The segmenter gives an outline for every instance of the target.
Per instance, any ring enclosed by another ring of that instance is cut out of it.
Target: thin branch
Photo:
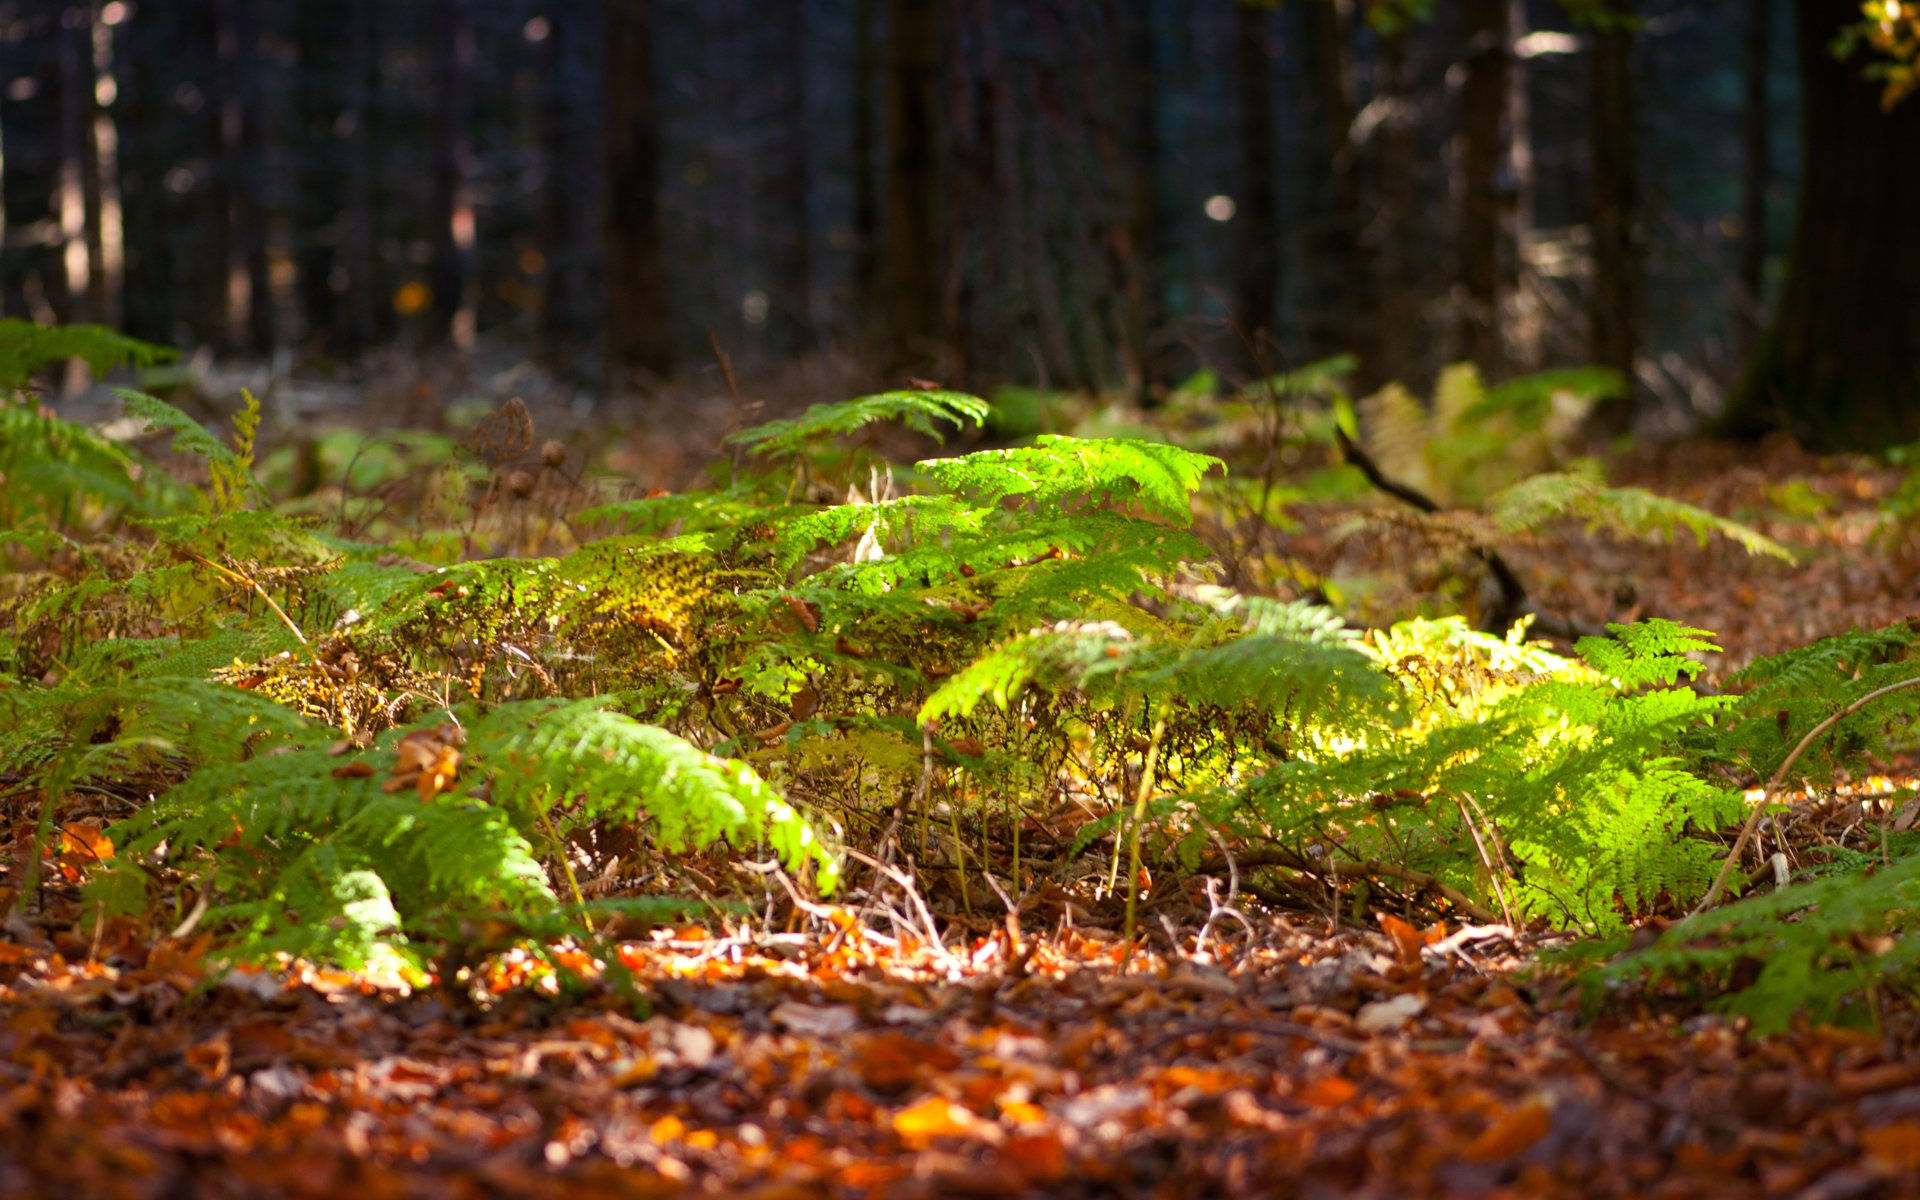
[[[1698,916],[1715,903],[1721,895],[1742,852],[1754,834],[1791,768],[1818,739],[1840,722],[1887,695],[1912,687],[1920,687],[1920,675],[1887,685],[1863,696],[1831,715],[1808,731],[1766,782],[1760,799],[1743,823],[1736,839],[1708,891],[1688,915],[1689,920]]]

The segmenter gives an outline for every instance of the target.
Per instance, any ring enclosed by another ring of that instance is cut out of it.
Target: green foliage
[[[1726,703],[1671,684],[1699,668],[1686,654],[1713,647],[1695,630],[1665,622],[1613,627],[1616,640],[1586,639],[1577,663],[1525,646],[1518,633],[1505,641],[1474,633],[1457,620],[1392,629],[1375,643],[1381,669],[1404,688],[1408,719],[1397,729],[1353,723],[1316,743],[1300,743],[1238,794],[1213,799],[1215,815],[1294,849],[1305,859],[1335,853],[1365,861],[1404,861],[1470,893],[1561,925],[1602,930],[1618,928],[1624,916],[1661,900],[1681,900],[1702,893],[1714,870],[1713,846],[1686,833],[1723,827],[1740,815],[1738,795],[1693,775],[1684,759],[1668,751],[1679,737],[1712,718]]]
[[[1795,557],[1785,547],[1746,526],[1691,505],[1638,488],[1608,488],[1578,474],[1542,473],[1518,482],[1490,498],[1489,514],[1501,533],[1509,535],[1534,529],[1557,517],[1574,517],[1588,526],[1629,538],[1668,537],[1685,530],[1701,544],[1716,535],[1735,542],[1750,554],[1767,556],[1791,563]]]
[[[1561,464],[1571,440],[1594,405],[1618,393],[1622,385],[1617,373],[1595,367],[1540,372],[1487,389],[1472,364],[1456,364],[1441,371],[1430,404],[1425,404],[1399,383],[1392,384],[1356,403],[1365,447],[1388,475],[1447,505],[1474,505],[1508,485]]]
[[[0,391],[11,393],[24,389],[34,375],[54,364],[71,359],[81,359],[96,377],[123,366],[146,367],[174,360],[177,352],[127,337],[100,326],[81,325],[46,327],[15,318],[0,319]]]
[[[105,543],[56,515],[4,535],[18,572],[0,604],[0,722],[22,734],[0,749],[0,771],[39,795],[42,839],[61,796],[108,792],[133,814],[110,832],[121,851],[91,883],[108,910],[136,909],[186,884],[229,955],[288,955],[415,973],[468,961],[477,924],[522,942],[579,933],[593,913],[573,866],[603,842],[649,860],[717,844],[760,858],[762,844],[814,888],[834,887],[840,862],[822,831],[907,826],[921,864],[963,876],[984,866],[1028,888],[1019,848],[1031,804],[1066,793],[1087,811],[1076,849],[1120,857],[1115,832],[1162,860],[1248,847],[1275,851],[1271,883],[1395,889],[1405,898],[1600,932],[1702,895],[1742,804],[1724,770],[1770,771],[1803,732],[1853,700],[1915,671],[1908,628],[1852,635],[1756,664],[1736,679],[1744,696],[1702,696],[1689,684],[1715,645],[1707,632],[1655,619],[1582,641],[1571,658],[1528,640],[1525,625],[1493,637],[1454,617],[1357,632],[1324,607],[1240,595],[1205,583],[1213,552],[1191,517],[1197,491],[1222,460],[1145,438],[1058,437],[924,461],[903,478],[832,452],[835,439],[887,418],[929,434],[982,417],[980,402],[948,392],[904,392],[864,398],[749,431],[736,442],[774,464],[709,490],[600,504],[518,557],[466,557],[460,537],[426,563],[422,537],[399,543],[285,514],[254,481],[255,405],[220,439],[162,401],[129,395],[128,408],[208,466],[198,503],[151,504],[138,460],[40,413],[40,446],[71,437],[84,505],[139,518]],[[1637,537],[1721,534],[1761,554],[1779,547],[1710,513],[1556,472],[1486,490],[1487,512],[1441,514],[1480,546],[1571,518]],[[1597,394],[1600,378],[1549,374],[1490,392],[1459,371],[1441,382],[1438,426],[1422,411],[1405,425],[1468,454],[1469,425],[1548,430],[1567,394]],[[1880,937],[1858,910],[1822,898],[1792,909],[1804,970],[1778,977],[1783,1005],[1848,994],[1831,939]],[[1810,778],[1910,738],[1910,705],[1849,717],[1805,764]],[[1299,437],[1339,419],[1341,361],[1263,383],[1299,399]],[[438,501],[471,514],[474,487],[461,476]],[[1267,392],[1243,401],[1250,420],[1279,420]],[[1858,878],[1864,862],[1834,860],[1831,879]]]
[[[12,318],[0,319],[0,529],[36,520],[57,528],[76,530],[104,526],[121,515],[148,515],[175,509],[185,494],[164,475],[148,470],[135,456],[92,431],[54,417],[24,394],[33,375],[56,363],[79,358],[96,376],[124,365],[146,366],[173,358],[173,352],[91,326],[49,328]]]
[[[1912,991],[1920,973],[1920,853],[1910,852],[1891,861],[1801,882],[1710,911],[1673,927],[1650,948],[1623,956],[1587,974],[1586,983],[1596,992],[1654,981],[1678,985],[1718,1009],[1750,1018],[1756,1033],[1781,1032],[1797,1017],[1860,1024],[1874,1020],[1873,996],[1883,988]]]
[[[909,390],[883,393],[832,404],[816,404],[798,418],[771,421],[731,435],[727,441],[748,451],[773,457],[793,456],[820,442],[843,437],[873,423],[897,420],[919,433],[938,439],[942,437],[941,423],[962,427],[981,424],[991,412],[990,406],[980,399],[957,392],[934,390]]]

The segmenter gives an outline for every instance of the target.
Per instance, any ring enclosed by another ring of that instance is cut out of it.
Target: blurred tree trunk
[[[1772,180],[1771,139],[1773,123],[1770,89],[1774,9],[1771,0],[1748,0],[1742,59],[1743,113],[1741,212],[1738,270],[1739,291],[1735,299],[1735,323],[1743,348],[1751,349],[1764,329],[1766,319],[1764,274],[1767,245],[1767,195]]]
[[[432,230],[430,341],[470,347],[474,317],[470,290],[475,219],[467,189],[469,146],[469,78],[473,36],[466,0],[432,0],[427,25],[431,46],[433,89],[430,159],[430,207]]]
[[[886,0],[886,45],[882,92],[882,134],[885,166],[884,213],[878,269],[881,331],[878,349],[884,370],[928,366],[941,336],[942,266],[939,226],[941,206],[938,148],[941,144],[937,85],[941,68],[940,10],[936,0]]]
[[[1115,256],[1127,286],[1124,343],[1130,364],[1129,384],[1142,401],[1158,377],[1156,340],[1164,323],[1163,291],[1165,262],[1154,255],[1169,219],[1161,208],[1159,183],[1165,150],[1156,124],[1162,102],[1152,4],[1142,4],[1138,12],[1121,14],[1121,95],[1131,97],[1127,113],[1127,208],[1124,227],[1116,232]]]
[[[295,83],[302,141],[298,149],[300,191],[295,203],[294,259],[297,297],[310,344],[339,355],[351,340],[343,329],[341,297],[348,273],[341,256],[342,234],[347,221],[348,139],[352,131],[346,122],[343,101],[352,64],[351,46],[338,37],[338,0],[298,0],[296,32],[300,67]]]
[[[854,0],[855,31],[851,110],[852,233],[854,261],[851,276],[851,310],[862,322],[872,310],[877,288],[878,243],[880,234],[875,158],[875,80],[878,70],[874,33],[875,15],[874,0]]]
[[[268,203],[266,177],[267,161],[259,56],[258,7],[254,0],[225,0],[229,6],[223,21],[223,49],[231,67],[227,109],[222,118],[232,173],[237,182],[235,223],[239,254],[238,267],[244,278],[245,347],[256,354],[270,354],[275,346],[274,307],[268,261]]]
[[[604,76],[607,196],[604,208],[606,221],[607,352],[609,384],[616,388],[632,388],[643,376],[664,377],[672,367],[666,274],[662,257],[660,208],[660,142],[654,98],[653,34],[650,0],[602,0],[606,57]]]
[[[1510,0],[1461,0],[1463,82],[1460,93],[1457,160],[1457,194],[1458,216],[1454,359],[1474,363],[1489,380],[1505,374],[1508,358],[1501,321],[1508,250],[1504,240],[1509,227],[1510,181],[1503,179],[1507,165],[1512,35]]]
[[[98,176],[88,165],[86,125],[93,104],[87,38],[88,7],[68,1],[57,5],[57,24],[53,33],[56,56],[55,83],[58,99],[58,163],[55,199],[60,265],[53,275],[54,286],[50,291],[56,312],[62,322],[97,321],[89,291],[92,261],[86,182],[89,175]]]
[[[774,353],[787,358],[805,353],[813,347],[812,299],[810,142],[805,68],[807,36],[804,0],[759,0],[758,8],[773,47],[775,101],[782,116],[767,169],[766,194],[772,209],[767,222],[773,237],[767,340]]]
[[[347,273],[345,347],[362,351],[379,339],[384,323],[381,315],[388,310],[376,250],[374,186],[374,114],[372,102],[380,75],[378,29],[374,8],[378,0],[347,0],[348,39],[346,53],[345,117],[348,123],[343,243]]]
[[[171,89],[169,66],[179,61],[182,5],[139,6],[118,30],[116,123],[119,140],[120,188],[123,208],[124,270],[122,293],[122,327],[132,336],[165,343],[179,338],[187,302],[175,286],[183,270],[173,251],[182,226],[181,197],[167,187],[167,175],[176,165],[167,143],[175,123],[166,119]]]
[[[542,189],[541,237],[544,265],[540,327],[544,353],[550,362],[569,369],[588,342],[594,319],[591,265],[598,246],[591,220],[592,192],[585,186],[594,152],[590,144],[591,120],[584,103],[589,75],[586,59],[587,28],[583,0],[547,0],[544,11],[550,27],[544,47],[541,122]]]
[[[239,287],[243,277],[236,271],[234,213],[234,176],[229,134],[237,137],[237,130],[229,130],[233,85],[231,65],[232,39],[227,0],[195,0],[200,34],[195,56],[212,68],[203,72],[198,92],[204,99],[193,112],[200,118],[202,172],[193,181],[200,198],[199,233],[192,260],[196,265],[193,308],[202,315],[195,332],[221,351],[233,351],[243,342]]]
[[[1375,102],[1382,107],[1375,139],[1378,213],[1375,273],[1378,302],[1374,321],[1377,362],[1362,365],[1367,376],[1374,380],[1412,382],[1416,368],[1420,325],[1420,308],[1414,264],[1419,209],[1415,175],[1415,123],[1418,110],[1414,102],[1408,33],[1403,30],[1382,37],[1379,50],[1379,93]]]
[[[1622,373],[1626,394],[1607,401],[1592,415],[1592,429],[1605,436],[1617,436],[1630,430],[1635,412],[1635,370],[1642,314],[1642,259],[1636,118],[1632,71],[1634,0],[1618,0],[1599,17],[1590,35],[1591,103],[1590,112],[1592,293],[1590,299],[1590,360]]]
[[[1332,0],[1302,7],[1308,26],[1308,61],[1321,121],[1318,137],[1323,211],[1315,224],[1314,301],[1309,305],[1307,357],[1318,359],[1341,351],[1357,354],[1365,377],[1380,369],[1375,341],[1377,323],[1365,317],[1373,308],[1368,294],[1374,273],[1360,232],[1364,221],[1362,194],[1352,134],[1356,109],[1356,86],[1351,49],[1356,13],[1352,0]]]
[[[1803,146],[1799,210],[1782,293],[1772,324],[1761,340],[1722,423],[1729,432],[1747,433],[1780,428],[1816,447],[1874,450],[1920,438],[1920,222],[1913,217],[1920,192],[1920,101],[1908,100],[1889,113],[1881,109],[1879,84],[1864,79],[1860,61],[1838,61],[1829,50],[1839,30],[1860,18],[1855,0],[1795,0],[1803,103]]]
[[[1243,4],[1236,6],[1237,103],[1240,125],[1240,167],[1242,194],[1237,209],[1240,255],[1234,316],[1257,346],[1263,335],[1271,333],[1278,318],[1281,260],[1278,168],[1272,98],[1272,57],[1269,44],[1269,13],[1265,9]],[[1256,370],[1268,365],[1264,352],[1255,349],[1251,366]]]

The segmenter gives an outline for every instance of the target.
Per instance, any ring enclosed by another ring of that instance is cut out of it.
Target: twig
[[[1487,568],[1499,591],[1498,605],[1482,619],[1482,627],[1493,632],[1503,632],[1526,612],[1527,590],[1511,567],[1497,551],[1487,547],[1472,546],[1469,553]],[[1433,514],[1443,511],[1440,504],[1416,489],[1386,476],[1376,462],[1337,424],[1334,432],[1345,461],[1359,470],[1374,487],[1422,512]]]
[[[1158,718],[1153,725],[1144,759],[1129,826],[1128,845],[1129,872],[1124,933],[1126,948],[1122,961],[1123,972],[1131,956],[1136,928],[1136,915],[1141,867],[1140,830],[1152,791],[1154,775],[1166,722],[1164,718]]]
[[[1688,915],[1688,920],[1698,916],[1715,903],[1724,890],[1738,859],[1771,805],[1772,799],[1797,761],[1818,739],[1841,721],[1889,694],[1920,685],[1920,676],[1889,684],[1865,695],[1833,714],[1809,730],[1765,783],[1760,800],[1743,823],[1737,837],[1708,891]]]
[[[1489,878],[1507,924],[1512,927],[1515,922],[1500,879],[1505,867],[1504,860],[1496,865],[1467,806],[1467,801],[1471,799],[1462,793],[1452,795],[1455,801]],[[1485,815],[1476,801],[1473,806],[1485,821]]]

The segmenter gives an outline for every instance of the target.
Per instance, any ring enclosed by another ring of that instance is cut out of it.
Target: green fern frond
[[[777,457],[794,455],[814,442],[846,436],[869,424],[896,419],[915,431],[943,441],[942,423],[957,427],[980,426],[992,411],[987,401],[962,393],[939,390],[901,390],[866,396],[846,401],[814,405],[799,417],[772,421],[730,435],[726,442],[754,453]]]
[[[1680,676],[1697,677],[1705,665],[1688,656],[1720,652],[1711,631],[1683,625],[1663,618],[1651,618],[1631,625],[1608,624],[1612,639],[1585,636],[1575,646],[1576,653],[1599,674],[1614,681],[1616,686],[1629,690],[1648,685],[1672,685]]]
[[[748,842],[766,839],[791,869],[811,865],[823,890],[831,891],[838,874],[838,859],[800,815],[746,764],[713,756],[664,729],[640,723],[596,700],[564,702],[532,701],[501,705],[469,730],[470,756],[493,774],[494,803],[531,812],[569,794],[578,794],[584,814],[653,819],[661,845],[674,849],[703,845],[723,837]]]
[[[1190,500],[1207,471],[1225,465],[1217,458],[1158,443],[1117,439],[1086,440],[1056,435],[1041,435],[1031,447],[981,451],[958,458],[921,461],[918,468],[952,491],[990,505],[1015,496],[1028,508],[1043,511],[1073,497],[1138,503],[1151,512],[1184,527],[1191,522]]]
[[[177,450],[200,457],[208,463],[214,481],[208,505],[216,511],[227,511],[244,503],[259,504],[265,501],[265,493],[251,473],[250,462],[253,429],[258,419],[257,401],[252,402],[251,426],[238,427],[245,441],[246,458],[208,431],[197,421],[171,404],[152,396],[127,389],[116,389],[116,394],[123,400],[129,417],[146,422],[149,427],[171,433],[173,445]]]
[[[1681,530],[1692,533],[1701,545],[1714,535],[1730,539],[1751,554],[1772,557],[1791,563],[1795,561],[1792,551],[1748,527],[1694,506],[1637,488],[1609,488],[1576,474],[1544,473],[1530,477],[1494,495],[1489,512],[1502,532],[1510,534],[1531,530],[1556,517],[1569,516],[1583,520],[1587,526],[1634,538],[1669,536]]]
[[[96,378],[122,366],[146,367],[172,361],[178,356],[175,350],[127,337],[105,327],[92,325],[42,326],[16,318],[0,319],[0,390],[13,391],[23,387],[34,374],[55,363],[76,358],[83,360]]]

